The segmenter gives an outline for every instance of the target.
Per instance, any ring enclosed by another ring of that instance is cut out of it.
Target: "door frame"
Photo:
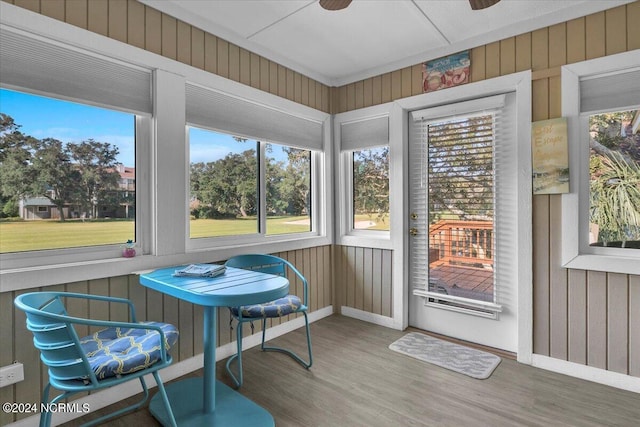
[[[402,160],[402,170],[407,171],[409,162],[408,147],[409,122],[408,115],[410,111],[469,100],[511,91],[516,92],[516,138],[522,144],[531,143],[531,71],[529,70],[433,92],[414,96],[395,101],[390,117],[390,133],[392,142],[401,133],[403,151]],[[533,297],[532,286],[533,276],[532,223],[531,219],[532,207],[531,176],[519,173],[518,198],[519,203],[528,214],[518,227],[518,257],[517,344],[517,360],[522,363],[531,364],[533,347]],[[408,177],[404,172],[402,180],[402,209],[401,222],[402,236],[393,236],[402,241],[395,245],[393,258],[394,266],[393,291],[395,324],[404,330],[408,325],[410,289],[408,269],[409,239],[409,210]],[[531,150],[519,150],[520,162],[531,162]]]

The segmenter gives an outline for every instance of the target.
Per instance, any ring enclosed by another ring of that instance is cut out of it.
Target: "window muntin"
[[[352,203],[352,229],[357,230],[367,230],[390,231],[389,178],[389,146],[384,146],[353,151],[351,155],[353,192]]]
[[[267,143],[265,147],[266,167],[265,173],[266,185],[266,234],[271,235],[301,233],[312,231],[311,217],[312,207],[311,188],[311,175],[312,171],[311,164],[311,151],[271,143]]]
[[[258,233],[258,141],[195,127],[189,127],[190,179],[190,196],[189,201],[190,219],[189,234],[192,239],[198,238],[254,234]]]
[[[627,110],[589,115],[589,245],[599,247],[611,247],[640,249],[640,135],[636,129],[634,134],[633,123],[640,110]]]
[[[120,244],[136,238],[135,206],[136,202],[135,189],[136,116],[132,114],[1,88],[3,123],[1,136],[3,153],[0,164],[3,185],[0,190],[3,206],[3,216],[15,218],[0,222],[0,253],[24,252]],[[125,172],[132,185],[125,189],[120,184]]]

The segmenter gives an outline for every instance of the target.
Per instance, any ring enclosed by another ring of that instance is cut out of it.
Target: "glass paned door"
[[[509,351],[518,351],[518,237],[523,206],[518,205],[518,191],[521,171],[527,170],[527,166],[519,165],[520,150],[530,150],[530,145],[516,142],[515,94],[506,94],[412,112],[409,116],[409,177],[410,191],[409,276],[411,293],[409,304],[409,325],[425,330]]]

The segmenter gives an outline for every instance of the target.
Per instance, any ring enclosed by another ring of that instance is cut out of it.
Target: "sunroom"
[[[0,166],[0,354],[2,425],[35,426],[40,420],[40,398],[50,378],[16,298],[28,293],[67,292],[131,300],[140,320],[174,324],[180,335],[170,351],[173,362],[159,372],[166,386],[209,374],[228,386],[236,385],[223,366],[237,351],[238,332],[242,332],[244,383],[234,392],[255,402],[278,426],[388,425],[637,425],[640,415],[640,120],[640,1],[306,0],[272,1],[74,0],[3,0],[0,4],[0,103],[2,118]],[[244,254],[272,254],[292,264],[305,280],[288,275],[288,293],[305,297],[306,312],[240,325],[225,304],[214,310],[148,284],[157,272],[197,264],[220,264]],[[393,350],[409,333],[500,357],[485,379],[477,379]],[[79,425],[132,403],[141,390],[134,382],[75,396],[52,411],[51,424]],[[74,316],[118,322],[133,320],[119,305],[91,300],[70,304]],[[306,355],[305,320],[309,319],[313,366],[305,367],[282,355],[260,351],[261,339]],[[159,425],[167,422],[146,406],[108,421],[106,425]],[[204,387],[183,392],[182,401],[211,398]],[[156,397],[156,382],[147,381]]]

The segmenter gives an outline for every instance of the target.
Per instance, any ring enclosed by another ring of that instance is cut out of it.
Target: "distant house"
[[[123,164],[118,164],[115,169],[119,172],[121,179],[120,177],[119,187],[121,190],[130,191],[135,191],[135,168],[122,165]]]
[[[107,217],[116,218],[135,218],[135,168],[118,164],[115,169],[120,175],[117,193],[118,192],[119,205],[113,206],[98,204],[97,217],[103,218]],[[19,201],[19,214],[22,219],[29,220],[60,219],[60,213],[58,208],[46,197],[27,197]],[[81,218],[82,214],[77,206],[69,204],[64,206],[64,218]]]
[[[30,198],[25,198],[20,200],[19,205],[19,212],[22,219],[34,220],[35,219],[54,219],[59,218],[59,212],[56,206],[46,197],[32,197]]]
[[[120,202],[118,206],[101,206],[98,216],[103,217],[108,216],[114,218],[135,218],[135,192],[136,188],[135,173],[135,168],[117,164],[116,169],[120,175],[119,186],[119,198]]]

